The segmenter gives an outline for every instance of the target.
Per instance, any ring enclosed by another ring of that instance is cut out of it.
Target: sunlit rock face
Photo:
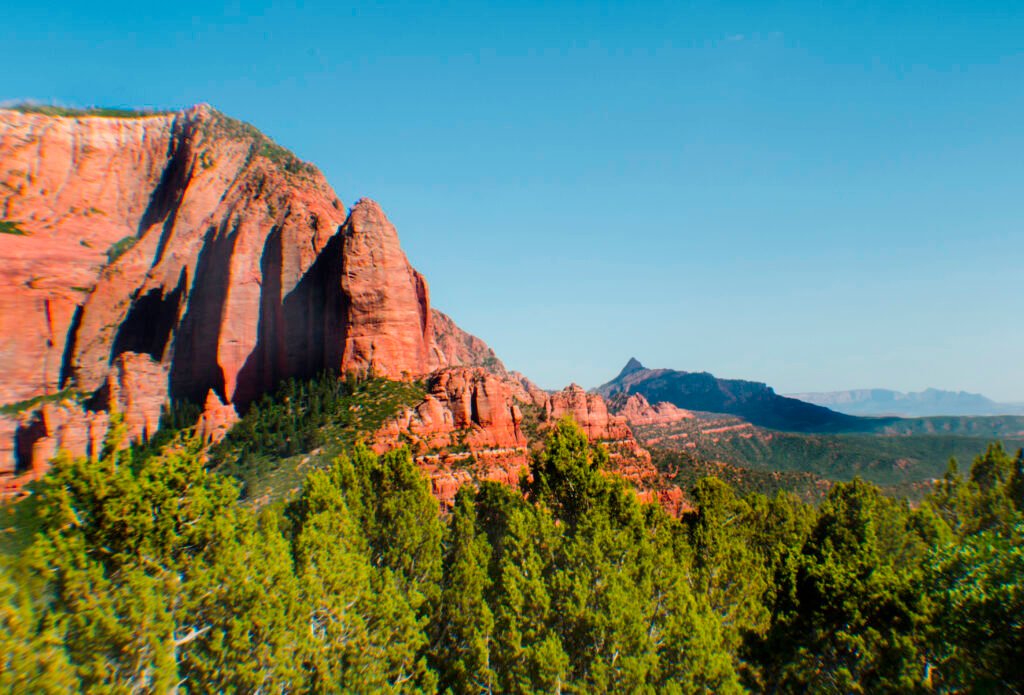
[[[150,437],[158,424],[161,404],[183,399],[217,408],[206,419],[216,431],[229,418],[225,405],[239,412],[285,378],[312,376],[325,369],[365,372],[396,378],[417,377],[449,364],[446,346],[459,364],[472,363],[476,351],[486,356],[488,349],[430,306],[427,281],[407,263],[395,229],[375,202],[363,199],[347,211],[317,168],[302,162],[246,124],[228,118],[204,105],[183,112],[122,118],[88,116],[62,117],[0,109],[0,361],[0,406],[74,392],[78,399],[60,406],[82,415],[67,415],[64,431],[83,430],[86,416],[124,400],[130,437]],[[38,468],[38,459],[61,441],[27,404],[25,418],[7,417],[0,429],[0,471],[10,475]],[[442,323],[444,348],[435,337],[434,320]],[[40,446],[16,445],[12,439],[46,441]]]

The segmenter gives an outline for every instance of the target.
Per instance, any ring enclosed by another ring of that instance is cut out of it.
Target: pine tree
[[[556,424],[546,439],[543,451],[536,457],[530,471],[533,478],[522,485],[532,499],[542,502],[550,508],[555,517],[572,526],[598,501],[604,488],[604,480],[598,471],[607,466],[607,453],[603,448],[590,446],[585,434],[570,416],[566,416]]]
[[[353,495],[336,484],[345,477],[343,469],[346,462],[342,460],[330,471],[316,471],[307,478],[301,498],[290,515],[293,522],[295,566],[299,578],[309,638],[306,650],[307,688],[320,692],[345,692],[368,689],[383,692],[432,691],[435,682],[423,656],[426,646],[423,624],[401,588],[402,582],[390,568],[377,566],[371,561],[371,551],[355,517],[349,511],[345,497]]]
[[[498,679],[491,665],[491,652],[494,640],[494,616],[484,597],[491,583],[488,573],[491,551],[485,536],[478,530],[473,488],[465,486],[457,493],[451,518],[448,545],[445,558],[438,619],[434,626],[434,660],[441,675],[440,689],[448,688],[455,693],[490,693],[495,691]]]
[[[943,692],[1024,692],[1024,609],[1024,522],[1018,522],[1009,529],[993,528],[969,537],[961,544],[936,550],[928,563],[929,590],[936,609],[930,632],[932,655],[936,663],[934,682]]]
[[[694,550],[695,592],[705,597],[721,621],[726,649],[736,657],[739,668],[739,651],[743,636],[748,633],[762,634],[768,628],[769,612],[764,603],[769,587],[770,571],[763,554],[758,553],[751,534],[754,526],[750,521],[751,508],[724,482],[714,478],[703,478],[691,491],[698,510],[688,518],[691,540]]]
[[[0,566],[0,691],[14,693],[37,693],[45,695],[73,692],[81,690],[81,684],[70,665],[59,635],[46,618],[45,605],[39,606],[32,599],[31,592],[19,584],[7,566]]]
[[[918,634],[924,609],[921,602],[920,567],[906,568],[894,560],[899,556],[886,550],[885,535],[907,533],[905,518],[896,529],[877,488],[859,480],[834,486],[822,507],[817,522],[803,550],[794,579],[795,591],[792,596],[781,595],[775,606],[772,625],[761,652],[767,688],[789,691],[808,688],[815,691],[846,692],[913,691],[925,687],[924,659]]]

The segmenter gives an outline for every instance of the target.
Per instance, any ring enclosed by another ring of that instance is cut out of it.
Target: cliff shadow
[[[223,313],[231,277],[230,264],[238,234],[236,219],[228,229],[229,222],[225,220],[220,229],[211,226],[204,237],[204,243],[198,258],[192,286],[187,298],[187,309],[174,335],[169,383],[171,399],[202,403],[211,387],[226,403],[224,374],[218,362],[218,349]]]
[[[283,259],[281,230],[275,229],[267,238],[261,258],[262,287],[256,345],[240,370],[232,400],[239,412],[244,413],[254,400],[276,388],[281,381],[290,378],[313,378],[323,370],[339,370],[344,342],[348,301],[341,289],[341,275],[343,239],[340,232],[333,235],[294,288],[284,296],[281,278]]]
[[[179,315],[179,306],[187,284],[187,268],[182,268],[178,281],[174,289],[165,293],[164,288],[153,288],[142,296],[135,298],[124,320],[119,327],[112,346],[110,357],[111,363],[119,355],[125,352],[147,353],[157,362],[161,362]]]

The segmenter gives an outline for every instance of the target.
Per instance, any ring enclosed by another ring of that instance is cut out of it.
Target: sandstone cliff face
[[[6,367],[0,382],[0,403],[10,403],[57,391],[61,380],[62,359],[76,307],[83,304],[106,260],[106,250],[121,239],[137,237],[141,220],[164,171],[176,117],[164,116],[130,120],[93,118],[65,119],[0,110],[0,219],[25,233],[0,236],[0,355]]]
[[[318,170],[288,153],[251,127],[202,106],[178,113],[133,118],[55,117],[0,109],[0,223],[0,326],[0,406],[52,395],[66,388],[100,396],[89,401],[92,408],[125,399],[131,437],[144,438],[155,432],[162,402],[183,398],[216,409],[207,420],[222,423],[232,418],[222,407],[241,410],[284,378],[312,376],[324,369],[371,372],[395,378],[423,375],[451,361],[436,341],[427,285],[401,252],[396,231],[376,203],[364,199],[347,212]],[[31,469],[39,458],[26,447],[0,445],[0,472]],[[30,427],[8,419],[0,428],[1,436]]]
[[[571,416],[584,430],[590,440],[619,440],[632,439],[632,434],[624,417],[610,416],[605,401],[600,395],[587,393],[581,386],[573,384],[561,391],[551,395],[546,404],[546,420],[552,422],[556,421],[567,415]]]

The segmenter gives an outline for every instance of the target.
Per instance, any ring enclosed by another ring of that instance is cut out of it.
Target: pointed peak
[[[372,212],[378,214],[383,214],[383,211],[380,205],[373,199],[366,197],[360,197],[353,206],[353,210],[359,210],[367,213]]]
[[[634,357],[631,357],[619,374],[617,380],[638,371],[641,371],[646,369],[642,363]]]
[[[393,236],[397,239],[397,233],[380,206],[376,201],[366,197],[358,199],[349,211],[348,224],[354,231],[364,231],[372,229],[386,232],[388,236]]]

